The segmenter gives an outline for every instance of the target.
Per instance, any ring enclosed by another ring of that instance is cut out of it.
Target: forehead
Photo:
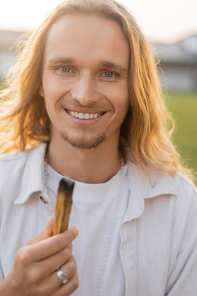
[[[87,56],[89,59],[94,58],[101,58],[110,59],[110,57],[116,59],[125,59],[128,63],[129,55],[129,51],[127,42],[125,37],[118,23],[113,20],[105,19],[96,16],[76,15],[67,15],[62,17],[56,22],[52,26],[49,32],[45,48],[45,58],[57,58],[60,56],[67,56],[80,55],[80,53]]]

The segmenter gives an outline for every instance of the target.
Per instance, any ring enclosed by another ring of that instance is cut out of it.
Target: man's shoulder
[[[146,174],[135,164],[129,161],[128,163],[129,171],[129,179],[131,183],[133,183],[132,179],[135,179],[134,184],[140,188],[144,197],[147,198],[162,195],[173,195],[177,196],[184,192],[188,194],[192,191],[197,197],[197,191],[195,186],[191,180],[180,172],[174,174],[159,172],[152,172],[150,176]]]
[[[41,150],[45,149],[45,144],[41,144],[41,145],[33,147],[23,151],[18,151],[5,154],[0,155],[0,167],[10,163],[13,163],[13,165],[17,162],[26,162],[30,155],[31,156],[33,154],[39,154]]]
[[[24,168],[24,167],[28,160],[29,156],[32,152],[33,149],[27,149],[29,150],[13,152],[6,154],[0,155],[0,178],[3,179],[4,179],[9,176],[10,177],[14,174],[16,177],[16,174],[20,174],[20,170],[21,172]]]
[[[39,145],[39,146],[23,151],[1,155],[0,158],[0,200],[5,200],[9,199],[10,200],[15,199],[19,196],[22,191],[22,196],[26,196],[31,188],[35,188],[35,190],[42,188],[43,161],[45,153],[46,145],[44,144]]]
[[[31,151],[32,150],[27,150],[25,151],[21,151],[4,154],[0,156],[0,189],[2,192],[2,186],[4,187],[6,183],[6,187],[10,181],[12,183],[14,182],[12,181],[20,176],[21,176],[22,172],[24,169],[25,165],[27,162],[28,156]]]
[[[0,155],[0,166],[10,162],[20,161],[21,160],[25,160],[28,156],[32,149],[27,149],[29,150],[22,151],[18,151],[4,154]]]
[[[0,184],[4,183],[8,179],[12,180],[12,179],[16,180],[18,178],[22,177],[23,173],[29,174],[29,170],[33,169],[37,169],[37,165],[41,166],[41,161],[39,160],[43,159],[46,145],[45,144],[41,144],[41,145],[29,149],[24,151],[20,151],[12,153],[4,154],[0,156]]]
[[[27,150],[28,151],[21,151],[4,154],[0,156],[0,203],[1,207],[0,212],[4,211],[5,212],[6,205],[7,205],[13,202],[13,198],[15,198],[15,194],[13,194],[13,187],[16,194],[18,189],[21,185],[24,168],[27,161],[28,155],[31,152]]]
[[[174,178],[177,185],[178,191],[178,195],[181,196],[185,196],[186,200],[187,198],[188,200],[189,196],[197,202],[197,189],[193,182],[187,177],[183,174],[179,172],[177,172]]]
[[[190,178],[186,176],[182,173],[181,172],[177,172],[175,175],[175,177],[178,182],[182,182],[184,184],[188,184],[186,185],[194,187],[194,183],[190,180],[192,179],[188,179]]]

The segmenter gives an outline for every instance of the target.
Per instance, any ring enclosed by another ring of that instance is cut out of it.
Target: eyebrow
[[[77,61],[75,59],[70,57],[62,58],[61,57],[59,58],[50,59],[48,62],[48,64],[64,64],[73,63]]]
[[[117,70],[117,71],[128,72],[128,69],[124,67],[119,64],[114,63],[109,61],[104,60],[99,62],[99,66],[106,68]]]
[[[128,69],[124,67],[119,64],[114,63],[106,60],[103,60],[98,63],[98,64],[100,67],[104,67],[105,68],[117,70],[117,71],[128,72]],[[59,58],[50,59],[48,62],[49,65],[64,64],[71,64],[76,62],[76,60],[75,59],[70,57],[62,58],[61,57]]]

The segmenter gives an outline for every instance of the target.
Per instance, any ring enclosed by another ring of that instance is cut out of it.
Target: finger
[[[60,234],[47,238],[41,241],[31,245],[29,245],[27,250],[28,256],[30,256],[34,262],[42,260],[51,256],[59,252],[64,248],[70,244],[76,237],[78,233],[78,229],[74,227],[68,229]]]
[[[60,265],[60,269],[68,276],[68,279],[71,279],[77,271],[76,261],[74,257],[72,255],[70,259],[66,264],[65,264],[61,266]]]
[[[72,278],[66,283],[60,286],[60,287],[58,291],[54,296],[68,296],[72,294],[78,287],[79,285],[77,271]]]
[[[60,270],[60,269],[56,270],[51,274],[45,277],[45,279],[42,283],[41,289],[43,294],[41,295],[49,295],[49,294],[54,296],[63,295],[63,296],[70,295],[78,286],[78,276],[76,270],[76,263],[74,257],[72,256],[68,263],[61,267],[61,270],[68,276],[68,281],[64,284],[61,282],[57,274],[58,270]],[[62,289],[62,286],[66,286],[64,285],[68,286],[64,289]],[[38,278],[40,277],[39,273],[38,275],[37,273]]]
[[[68,296],[72,294],[76,289],[78,286],[78,277],[77,273],[74,274],[72,278],[71,278],[64,284],[62,284],[57,275],[57,274],[54,273],[52,277],[51,274],[49,277],[45,278],[44,282],[43,280],[39,287],[39,295],[43,295],[60,296]]]
[[[38,262],[38,272],[36,272],[40,275],[38,276],[47,277],[55,271],[61,266],[64,265],[71,259],[72,255],[72,243],[70,243],[67,247],[63,249],[59,252],[45,259]]]
[[[54,221],[54,216],[50,217],[49,217],[46,228],[35,237],[30,240],[26,245],[31,245],[39,242],[43,240],[52,236],[53,227]]]
[[[52,273],[48,274],[44,274],[40,268],[38,270],[36,274],[36,282],[39,282],[41,286],[42,292],[44,292],[43,295],[51,295],[52,290],[57,292],[62,284],[63,284],[60,280],[57,274],[57,272],[61,270],[62,271],[68,276],[68,282],[75,276],[76,270],[76,264],[75,260],[73,256],[71,256],[70,261],[65,264],[59,268],[53,271]],[[50,294],[49,292],[50,290]]]

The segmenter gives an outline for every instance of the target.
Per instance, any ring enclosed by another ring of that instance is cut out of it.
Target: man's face
[[[94,148],[104,142],[111,141],[112,144],[118,145],[119,139],[120,128],[128,109],[129,104],[127,80],[128,76],[129,51],[127,42],[119,26],[115,21],[99,18],[95,16],[73,15],[68,15],[59,19],[51,28],[46,45],[44,55],[42,85],[40,91],[40,95],[44,96],[46,107],[51,123],[51,137],[60,137],[75,147],[82,148]]]

